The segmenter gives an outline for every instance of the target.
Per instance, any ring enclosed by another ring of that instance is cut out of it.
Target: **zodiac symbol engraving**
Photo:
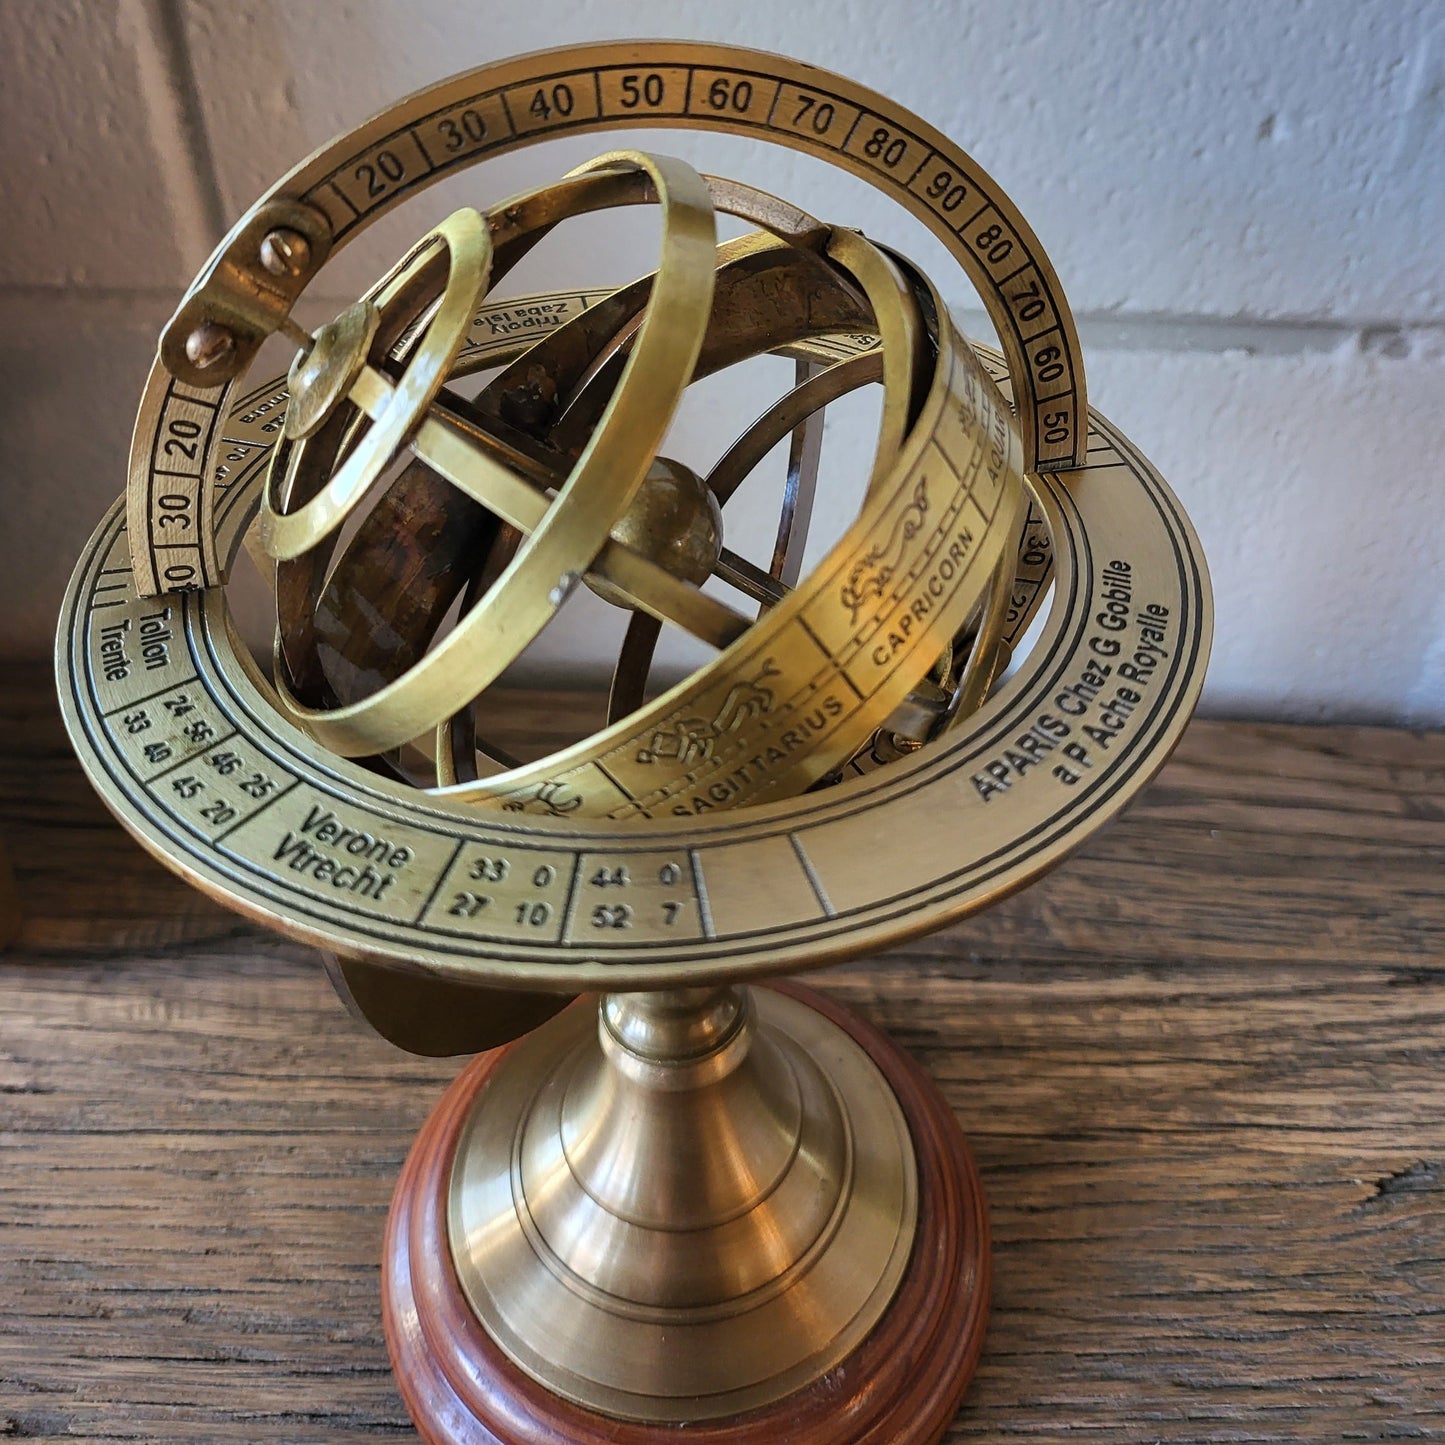
[[[736,683],[730,689],[715,715],[710,719],[701,718],[671,719],[667,725],[656,730],[647,745],[636,753],[637,762],[648,764],[664,759],[676,759],[685,766],[709,760],[713,755],[717,740],[741,727],[746,721],[771,711],[774,701],[773,691],[761,685],[780,672],[770,657],[753,678]]]
[[[897,520],[889,536],[855,563],[840,593],[840,600],[849,608],[851,621],[856,623],[859,612],[870,598],[880,597],[896,572],[905,546],[923,527],[929,507],[926,477],[919,481],[911,502]]]
[[[583,804],[582,795],[571,791],[561,781],[547,781],[502,804],[504,811],[541,813],[553,817],[565,817]]]

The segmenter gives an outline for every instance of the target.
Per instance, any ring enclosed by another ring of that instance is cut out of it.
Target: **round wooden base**
[[[478,1056],[458,1077],[420,1132],[396,1186],[384,1246],[383,1309],[388,1345],[401,1393],[422,1437],[433,1445],[682,1445],[770,1445],[782,1438],[800,1445],[932,1445],[944,1435],[976,1366],[986,1327],[991,1274],[987,1210],[976,1167],[945,1099],[918,1066],[869,1023],[812,991],[785,984],[781,990],[808,1003],[854,1038],[890,1082],[910,1126],[918,1165],[920,1213],[913,1252],[896,1296],[871,1335],[826,1377],[763,1409],[681,1427],[627,1421],[590,1412],[549,1392],[514,1365],[475,1319],[456,1276],[446,1231],[449,1183],[457,1142],[473,1102],[506,1049]]]

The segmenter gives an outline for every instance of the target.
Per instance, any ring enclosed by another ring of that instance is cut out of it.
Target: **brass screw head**
[[[286,228],[279,228],[270,232],[263,238],[259,250],[259,258],[264,269],[274,277],[297,276],[307,267],[310,259],[310,244],[299,232]]]
[[[198,369],[205,370],[227,358],[235,349],[236,343],[235,338],[229,330],[213,322],[203,322],[188,335],[185,345],[186,357]]]
[[[548,598],[549,605],[556,609],[560,608],[573,593],[581,579],[578,573],[574,571],[568,571],[563,573],[557,584],[549,591]]]

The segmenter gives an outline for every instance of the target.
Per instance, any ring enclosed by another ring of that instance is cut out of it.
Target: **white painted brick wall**
[[[727,40],[781,51],[838,70],[897,98],[967,146],[1013,196],[1048,248],[1081,321],[1094,402],[1149,452],[1181,495],[1204,539],[1218,594],[1218,637],[1204,706],[1216,712],[1445,722],[1445,494],[1434,459],[1445,455],[1445,7],[1432,0],[1014,0],[1009,5],[938,0],[736,0],[728,6],[672,0],[466,5],[452,0],[3,0],[0,183],[0,431],[9,526],[0,533],[0,650],[42,651],[65,575],[104,498],[120,487],[129,422],[151,339],[218,230],[306,151],[404,93],[454,71],[519,51],[579,39],[658,34]],[[926,235],[862,184],[770,147],[655,131],[640,142],[740,175],[903,246],[940,277],[975,327],[977,306]],[[548,146],[484,167],[380,227],[321,278],[326,295],[346,295],[459,198],[481,205],[616,142],[595,139]],[[648,265],[655,233],[640,215],[550,275],[565,280],[622,277]],[[588,639],[552,661],[587,661]],[[714,430],[704,417],[688,433],[695,443]]]

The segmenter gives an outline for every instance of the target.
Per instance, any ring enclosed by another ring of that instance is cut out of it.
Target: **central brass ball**
[[[710,576],[717,563],[722,545],[722,516],[718,500],[702,478],[688,466],[669,458],[657,457],[652,465],[623,517],[611,528],[610,538],[659,565],[678,578],[699,586]],[[598,596],[615,605],[630,608],[632,603],[605,580],[588,574],[586,583]]]

